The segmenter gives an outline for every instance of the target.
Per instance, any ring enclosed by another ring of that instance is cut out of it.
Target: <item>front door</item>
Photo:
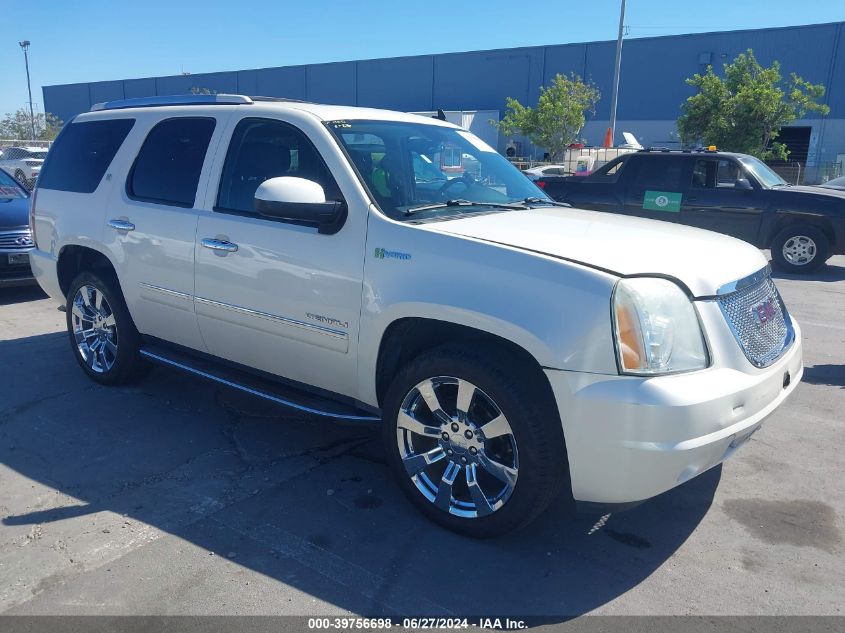
[[[696,160],[692,176],[692,184],[682,206],[682,214],[686,224],[736,237],[752,243],[756,241],[764,209],[760,190],[755,188],[748,189],[744,187],[753,186],[737,161],[726,157],[714,157]]]
[[[254,211],[254,194],[261,183],[270,178],[284,176],[307,178],[323,186],[327,200],[345,200],[323,157],[333,150],[332,161],[342,160],[327,131],[293,114],[290,122],[273,118],[247,117],[232,121],[229,148],[218,156],[219,182],[210,185],[205,210],[200,213],[196,243],[195,307],[202,336],[211,354],[243,365],[337,393],[352,395],[357,392],[357,342],[361,303],[367,206],[352,204],[345,224],[335,235],[319,234],[316,228],[263,217]],[[313,141],[300,128],[309,125]]]

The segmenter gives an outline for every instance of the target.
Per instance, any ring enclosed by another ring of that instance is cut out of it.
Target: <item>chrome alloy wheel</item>
[[[468,381],[453,377],[439,376],[422,381],[405,396],[397,419],[397,440],[401,458],[407,473],[423,496],[440,509],[453,515],[468,518],[487,516],[499,510],[513,494],[518,475],[518,458],[516,441],[510,424],[497,404],[483,391]]]
[[[116,361],[118,340],[114,314],[108,301],[100,290],[93,286],[85,285],[79,288],[74,297],[72,308],[72,322],[73,332],[79,353],[90,369],[97,373],[104,373],[110,370]]]
[[[810,237],[803,235],[796,235],[789,238],[783,245],[782,252],[784,259],[791,264],[797,266],[803,266],[813,261],[817,253],[817,247],[815,241]]]

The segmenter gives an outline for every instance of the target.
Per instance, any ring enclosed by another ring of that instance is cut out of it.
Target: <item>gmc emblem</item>
[[[773,299],[769,298],[763,302],[751,308],[750,310],[758,326],[762,326],[776,316],[776,308]]]

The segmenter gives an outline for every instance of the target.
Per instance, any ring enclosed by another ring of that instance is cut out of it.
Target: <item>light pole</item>
[[[611,144],[613,144],[615,137],[618,95],[620,76],[622,47],[623,37],[626,0],[621,0],[621,6],[617,44],[616,51],[614,75],[612,91],[610,120]]]
[[[28,40],[18,42],[23,51],[25,57],[25,61],[29,102],[31,130],[31,140],[35,141],[35,123],[31,90],[29,69],[28,64],[28,49],[30,45],[30,41]]]

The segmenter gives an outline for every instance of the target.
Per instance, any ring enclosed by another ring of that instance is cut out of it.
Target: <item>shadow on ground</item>
[[[806,366],[802,380],[807,383],[819,385],[836,386],[845,388],[845,365],[841,364],[817,364],[813,366]]]
[[[793,274],[780,271],[774,270],[772,276],[776,279],[785,279],[803,281],[839,282],[845,280],[845,266],[838,265],[827,263],[814,272],[809,274]]]
[[[35,285],[6,288],[0,288],[0,306],[39,300],[46,299],[47,295],[43,292],[39,286]]]
[[[43,592],[81,591],[75,568],[94,574],[104,551],[125,549],[128,561],[132,550],[120,541],[130,529],[151,526],[271,579],[345,610],[368,615],[509,614],[557,621],[588,612],[629,591],[662,565],[689,537],[709,508],[721,474],[719,467],[638,508],[608,517],[567,514],[559,503],[526,529],[502,539],[476,542],[448,533],[426,521],[402,497],[384,464],[377,430],[298,417],[174,371],[156,368],[139,386],[106,389],[87,381],[75,365],[61,334],[0,342],[0,358],[18,362],[18,370],[0,385],[0,462],[26,478],[19,487],[0,492],[3,529],[22,533],[66,531],[66,550],[81,558],[36,588]],[[137,596],[139,571],[103,575],[99,592]],[[187,568],[174,558],[154,559],[150,543],[143,561],[167,593],[167,571]],[[32,500],[31,481],[59,492]],[[27,589],[18,606],[38,596],[35,589]],[[85,602],[56,601],[60,604],[77,604],[83,612],[93,612]],[[230,591],[251,591],[250,587],[233,587]]]

